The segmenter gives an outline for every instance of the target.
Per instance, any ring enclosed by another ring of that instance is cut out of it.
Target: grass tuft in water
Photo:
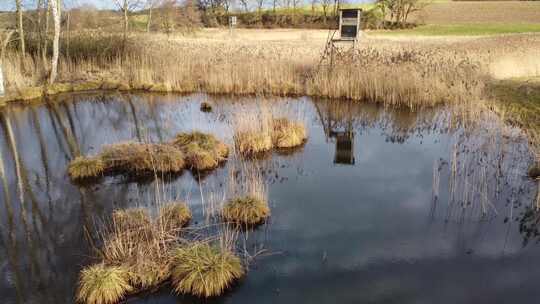
[[[143,208],[131,208],[127,209],[122,209],[114,210],[112,216],[114,224],[118,231],[126,232],[143,228],[151,225],[151,220],[147,210]]]
[[[290,148],[302,145],[306,141],[307,135],[306,129],[303,123],[299,122],[295,122],[291,121],[286,118],[279,118],[273,120],[273,128],[272,139],[274,147],[279,148]]]
[[[129,272],[125,267],[113,266],[106,266],[103,264],[98,264],[87,267],[80,272],[79,287],[76,298],[78,302],[89,304],[111,304],[116,303],[123,299],[127,293],[131,292],[134,288],[128,283]]]
[[[192,217],[192,214],[187,204],[183,202],[173,202],[164,206],[159,209],[159,214],[158,223],[164,230],[169,231],[177,230],[177,229],[185,227],[188,224]]]
[[[168,259],[162,259],[158,261],[150,258],[140,259],[134,264],[129,268],[128,278],[131,285],[135,287],[139,290],[145,290],[153,288],[166,281],[170,278],[170,264]]]
[[[70,162],[68,169],[68,174],[72,180],[81,180],[93,178],[96,178],[104,174],[105,169],[105,165],[102,159],[98,157],[85,157],[79,156]]]
[[[200,243],[185,247],[181,247],[176,249],[173,254],[173,263],[171,276],[172,280],[172,285],[176,293],[181,294],[189,294],[201,297],[211,297],[221,295],[236,280],[240,278],[244,275],[244,270],[239,258],[229,251],[217,248],[205,243]]]
[[[178,149],[172,146],[163,144],[149,144],[133,142],[127,142],[105,146],[101,155],[105,163],[108,170],[115,171],[125,172],[136,175],[149,173],[153,172],[158,173],[178,173],[182,171],[185,165],[184,154]]]
[[[236,148],[238,152],[244,155],[250,155],[270,151],[272,148],[272,139],[271,135],[267,132],[263,131],[258,132],[256,131],[248,131],[244,132],[239,132],[235,133],[234,138]]]
[[[256,225],[264,222],[270,215],[270,210],[266,201],[252,196],[247,196],[243,197],[235,198],[227,202],[222,211],[223,218],[227,221],[241,225],[250,226]]]
[[[180,133],[173,139],[172,144],[179,149],[185,154],[188,165],[192,167],[193,170],[201,171],[215,169],[221,162],[225,161],[229,153],[229,149],[226,144],[225,144],[212,135],[196,131],[189,133]]]

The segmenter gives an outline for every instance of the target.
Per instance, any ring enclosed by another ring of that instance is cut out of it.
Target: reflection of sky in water
[[[368,105],[317,101],[301,98],[272,100],[273,110],[278,116],[284,115],[304,119],[309,127],[309,141],[298,153],[289,155],[274,154],[265,164],[272,215],[270,224],[249,235],[249,244],[262,243],[270,255],[258,257],[245,280],[226,296],[212,301],[230,303],[437,303],[486,303],[533,302],[540,296],[536,284],[540,276],[537,245],[524,246],[516,221],[534,195],[532,185],[520,176],[529,160],[524,141],[513,132],[513,143],[504,145],[505,160],[496,164],[502,168],[498,197],[490,184],[488,215],[481,219],[473,208],[449,207],[450,165],[441,166],[439,202],[432,204],[433,166],[440,159],[450,163],[452,146],[458,146],[460,158],[472,158],[477,143],[485,141],[479,129],[460,141],[461,130],[448,133],[444,126],[446,115],[439,110],[415,114]],[[232,141],[231,122],[235,113],[249,115],[257,108],[250,98],[233,99],[193,95],[183,97],[148,95],[118,95],[104,96],[85,95],[47,106],[13,107],[2,115],[9,118],[27,177],[25,204],[28,217],[26,224],[22,221],[14,162],[4,122],[0,136],[1,150],[9,185],[11,204],[1,204],[2,246],[5,250],[0,251],[0,296],[8,303],[16,303],[21,296],[28,303],[71,303],[78,270],[87,261],[90,250],[84,239],[84,229],[90,229],[97,219],[108,216],[114,208],[153,205],[155,183],[130,183],[118,178],[107,178],[103,183],[81,190],[71,184],[65,175],[65,166],[78,147],[85,154],[96,154],[103,144],[127,140],[167,141],[179,131],[196,129],[213,133],[228,143]],[[187,172],[172,182],[164,184],[164,196],[169,199],[188,199],[198,223],[203,220],[199,183]],[[354,165],[335,164],[336,137],[326,135],[347,129],[354,134]],[[230,163],[202,180],[203,190],[222,191]],[[190,302],[194,299],[170,296],[166,292],[138,301],[146,303]],[[199,110],[200,100],[210,99],[215,103],[214,113],[203,114]],[[482,151],[480,159],[491,158],[495,153]]]

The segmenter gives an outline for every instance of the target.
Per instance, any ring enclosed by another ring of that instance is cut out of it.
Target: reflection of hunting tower
[[[336,141],[336,148],[334,160],[334,164],[340,164],[353,165],[355,164],[354,149],[354,132],[350,130],[344,131],[338,131],[334,132]]]
[[[335,103],[329,102],[324,103],[316,102],[315,105],[317,109],[327,140],[331,142],[335,142],[335,149],[334,164],[355,165],[354,146],[354,138],[355,136],[353,124],[353,117],[351,111],[348,111],[346,106],[340,106]]]

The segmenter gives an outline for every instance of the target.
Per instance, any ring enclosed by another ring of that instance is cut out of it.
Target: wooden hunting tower
[[[357,8],[348,8],[346,9],[340,9],[339,22],[339,26],[340,40],[345,40],[356,41],[358,37],[360,29],[361,21],[361,16],[362,10]]]

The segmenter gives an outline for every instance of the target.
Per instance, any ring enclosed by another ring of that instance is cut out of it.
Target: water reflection
[[[534,184],[522,176],[531,160],[526,141],[518,130],[494,125],[496,119],[486,119],[482,126],[471,130],[451,125],[448,108],[414,113],[372,105],[321,100],[279,98],[268,100],[275,115],[305,119],[309,130],[309,140],[301,149],[275,152],[270,158],[255,161],[268,183],[273,217],[267,226],[242,237],[243,246],[268,249],[269,255],[256,259],[248,276],[233,292],[212,302],[252,303],[297,302],[453,303],[458,302],[507,303],[512,300],[535,301],[539,293],[533,283],[540,279],[536,256],[540,250],[530,240],[537,238],[538,213],[528,208],[536,195]],[[72,303],[78,269],[89,261],[92,253],[94,225],[117,208],[153,206],[157,195],[162,199],[187,199],[197,222],[203,222],[205,215],[204,201],[223,192],[230,174],[237,164],[232,160],[209,175],[200,176],[189,173],[158,180],[135,181],[121,177],[107,177],[96,185],[72,185],[64,172],[68,162],[78,155],[97,154],[102,145],[127,140],[161,142],[169,140],[179,131],[198,130],[213,133],[226,142],[232,143],[232,115],[256,104],[253,100],[201,95],[177,96],[117,94],[68,95],[38,105],[9,107],[0,112],[0,177],[2,181],[0,275],[0,296],[8,303]],[[163,294],[134,300],[147,303],[176,303],[180,301],[165,290]],[[213,112],[201,113],[200,103],[210,99],[215,106]],[[196,302],[195,299],[180,297],[181,302]]]

